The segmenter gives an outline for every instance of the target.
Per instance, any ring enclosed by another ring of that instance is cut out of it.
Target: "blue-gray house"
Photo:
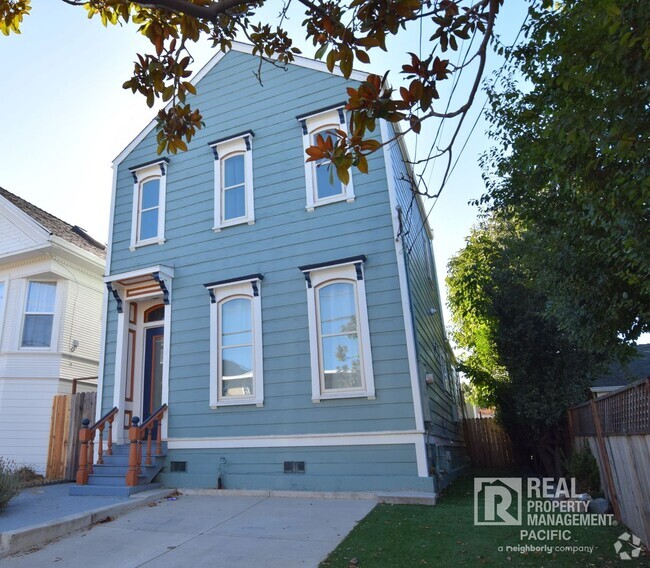
[[[324,64],[303,58],[283,69],[268,65],[263,67],[263,87],[254,75],[260,61],[245,44],[235,44],[227,54],[217,54],[199,74],[195,103],[201,110],[206,124],[181,155],[157,157],[154,123],[148,127],[115,159],[102,364],[98,418],[116,406],[118,410],[114,437],[126,443],[132,417],[144,419],[166,402],[161,435],[168,449],[160,478],[168,487],[330,491],[421,491],[435,494],[465,466],[458,379],[444,330],[426,215],[421,200],[410,191],[403,145],[393,142],[369,157],[370,174],[353,173],[349,185],[330,179],[327,169],[305,162],[305,149],[318,133],[347,126],[343,103],[349,81],[326,71]],[[392,126],[383,122],[375,135],[386,142],[393,137]]]

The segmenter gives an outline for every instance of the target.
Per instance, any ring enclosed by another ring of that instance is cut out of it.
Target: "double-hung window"
[[[129,169],[134,179],[131,245],[131,251],[137,247],[152,244],[162,244],[164,240],[166,190],[166,179],[168,159],[164,158],[159,160],[138,166]]]
[[[218,231],[225,227],[241,224],[254,224],[254,218],[252,148],[253,131],[248,131],[235,136],[209,143],[214,155],[214,230]]]
[[[28,281],[22,333],[21,348],[51,348],[56,294],[56,282],[49,282]]]
[[[324,399],[359,397],[374,398],[375,393],[363,266],[366,257],[362,256],[330,263],[300,267],[306,277],[309,322],[312,387],[312,401],[317,402]]]
[[[220,406],[252,404],[261,406],[263,402],[263,370],[260,291],[262,275],[254,275],[241,279],[206,284],[210,295],[211,305],[210,350],[210,404],[214,409]]]
[[[313,162],[305,162],[306,191],[307,210],[312,211],[317,206],[342,201],[354,201],[354,193],[352,179],[347,184],[343,184],[338,178],[334,169],[326,159]],[[334,130],[346,131],[346,125],[345,114],[342,105],[331,109],[312,114],[297,117],[303,131],[303,148],[306,152],[307,148],[318,143],[319,137],[325,141],[330,140],[334,143],[338,140]]]

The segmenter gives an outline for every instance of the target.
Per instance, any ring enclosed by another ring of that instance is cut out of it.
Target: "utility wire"
[[[452,173],[454,170],[478,123],[488,103],[488,97],[486,97],[485,101],[466,139],[447,177],[446,184],[448,183]],[[441,189],[433,200],[433,202],[418,232],[414,237],[412,243],[406,254],[410,253],[413,247],[423,230],[438,200],[443,188]],[[516,45],[530,14],[527,13],[512,44],[509,49],[511,50]],[[494,81],[496,83],[500,77],[509,59],[506,57],[497,72]]]

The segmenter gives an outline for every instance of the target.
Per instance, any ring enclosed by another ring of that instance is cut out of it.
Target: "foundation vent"
[[[284,461],[284,474],[305,474],[305,461]]]

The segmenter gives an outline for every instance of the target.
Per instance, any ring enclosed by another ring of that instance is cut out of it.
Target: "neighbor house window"
[[[260,292],[261,288],[261,275],[256,275],[240,280],[212,283],[204,285],[209,289],[211,302],[210,355],[211,376],[210,393],[210,405],[214,407],[229,405],[254,404],[259,405],[263,404],[263,371]]]
[[[41,282],[31,281],[28,282],[22,334],[21,347],[38,348],[51,348],[56,292],[56,282]]]
[[[306,190],[306,197],[307,209],[311,211],[318,206],[340,201],[354,201],[354,195],[352,179],[347,184],[343,184],[338,178],[334,169],[325,159],[313,162],[305,162]],[[305,152],[309,146],[317,145],[319,137],[326,141],[330,140],[334,143],[338,139],[334,130],[346,131],[345,114],[342,107],[328,110],[309,115],[297,116],[303,132],[303,148]]]
[[[306,277],[310,336],[312,391],[312,398],[315,402],[330,398],[369,397],[374,398],[375,394],[363,268],[365,257],[350,259],[325,264],[300,267]]]
[[[134,182],[131,245],[132,250],[136,247],[151,244],[163,244],[164,238],[166,187],[167,159],[163,159],[158,161],[135,167],[130,169]]]
[[[214,230],[218,231],[225,227],[241,224],[254,224],[252,149],[253,131],[248,131],[235,136],[209,143],[215,158],[214,171]]]

